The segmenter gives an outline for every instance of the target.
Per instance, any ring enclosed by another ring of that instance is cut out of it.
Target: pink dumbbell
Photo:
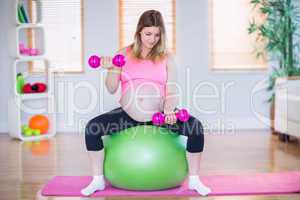
[[[30,55],[30,48],[25,47],[24,43],[20,43],[19,46],[20,54],[23,55]]]
[[[25,43],[20,43],[19,46],[20,54],[23,55],[32,56],[36,56],[40,54],[38,49],[36,48],[26,48],[24,44]]]
[[[155,113],[152,117],[152,123],[155,125],[163,125],[165,122],[165,115],[163,114],[164,113],[159,112]],[[185,109],[181,109],[179,110],[175,113],[176,117],[179,121],[184,122],[188,121],[190,116],[187,110]]]
[[[36,48],[30,48],[29,51],[29,55],[31,56],[35,56],[39,55],[39,50]]]
[[[113,57],[112,64],[116,66],[121,68],[122,67],[125,65],[125,58],[122,54],[118,54]],[[88,61],[89,65],[93,68],[98,68],[100,66],[101,62],[101,57],[97,56],[98,55],[94,55],[90,56],[90,57]]]

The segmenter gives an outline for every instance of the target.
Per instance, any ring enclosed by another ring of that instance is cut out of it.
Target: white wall
[[[7,130],[7,106],[8,90],[7,86],[8,78],[8,68],[11,67],[11,61],[9,58],[9,52],[7,51],[8,45],[8,40],[7,42],[8,35],[9,23],[12,22],[8,20],[9,12],[8,10],[9,4],[7,0],[0,0],[0,31],[0,44],[1,42],[0,51],[0,92],[1,90],[0,99],[0,132],[3,132]]]
[[[187,107],[193,115],[199,118],[208,129],[216,129],[225,128],[229,132],[234,128],[268,128],[267,124],[261,118],[269,118],[269,104],[264,103],[268,96],[264,89],[259,89],[256,95],[252,94],[254,89],[262,85],[258,84],[267,77],[267,71],[230,72],[214,72],[209,70],[208,31],[208,0],[196,0],[182,1],[178,0],[176,5],[177,17],[177,52],[176,56],[178,65],[180,69],[180,79],[183,89],[181,107]],[[56,94],[58,114],[57,127],[59,132],[72,132],[80,130],[89,119],[99,114],[110,110],[118,106],[116,97],[108,94],[104,86],[105,71],[93,70],[86,65],[84,67],[85,72],[78,74],[69,74],[56,77]],[[112,55],[118,48],[118,0],[84,0],[85,13],[84,22],[85,60],[92,54]],[[7,38],[11,37],[6,30],[9,26],[8,17],[12,11],[8,9],[10,0],[0,0],[0,25],[1,29],[0,34],[0,77],[1,83],[0,88],[1,92],[0,107],[0,131],[4,133],[7,129],[7,105],[8,93],[7,84],[9,80],[7,74],[11,61],[7,51],[8,45]],[[200,98],[193,100],[193,91],[198,95],[217,95],[213,98]],[[199,108],[203,110],[215,110],[211,113],[202,112]],[[253,97],[253,106],[251,106],[251,97]]]

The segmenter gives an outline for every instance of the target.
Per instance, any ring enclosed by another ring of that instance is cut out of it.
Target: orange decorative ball
[[[39,129],[41,132],[43,134],[47,133],[49,128],[49,121],[47,117],[43,115],[34,115],[34,116],[30,118],[29,123],[29,127],[32,129]]]

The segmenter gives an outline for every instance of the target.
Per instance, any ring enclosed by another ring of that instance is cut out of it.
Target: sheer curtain
[[[260,44],[256,44],[254,36],[249,36],[247,30],[250,19],[251,20],[254,13],[252,10],[252,5],[250,5],[250,0],[209,0],[209,28],[211,69],[216,70],[242,70],[246,69],[249,70],[261,70],[266,69],[266,62],[264,58],[256,59],[256,55],[254,51],[255,48],[260,48],[263,43]]]
[[[45,29],[45,42],[46,52],[45,56],[49,61],[50,67],[54,68],[58,71],[69,72],[83,72],[83,5],[82,0],[41,0],[39,4],[36,0],[31,0],[32,8],[32,17],[34,22],[35,20],[34,18],[39,15],[34,11],[40,10],[41,19]],[[40,9],[36,9],[37,6],[40,6]],[[38,71],[38,66],[35,67]]]

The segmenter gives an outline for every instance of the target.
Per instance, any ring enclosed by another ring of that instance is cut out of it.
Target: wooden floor
[[[82,198],[51,197],[51,198],[41,196],[40,191],[43,185],[55,175],[90,175],[90,169],[88,157],[85,148],[83,135],[75,134],[57,134],[54,139],[37,142],[23,142],[9,138],[6,134],[0,134],[0,200],[35,199],[53,199],[57,200],[78,199]],[[258,172],[268,172],[292,170],[300,170],[300,142],[296,141],[289,143],[285,143],[278,141],[277,136],[271,134],[268,130],[264,131],[249,131],[236,132],[231,134],[210,134],[206,135],[205,153],[203,155],[200,175],[229,174],[246,174]],[[229,196],[181,198],[168,197],[167,199],[194,200],[199,199],[228,199],[243,200],[254,199],[258,200],[275,199],[300,199],[300,194],[290,194],[292,195],[252,196]],[[132,199],[132,197],[123,197],[121,198],[97,198],[100,199]],[[152,197],[136,197],[133,199],[155,199]]]

